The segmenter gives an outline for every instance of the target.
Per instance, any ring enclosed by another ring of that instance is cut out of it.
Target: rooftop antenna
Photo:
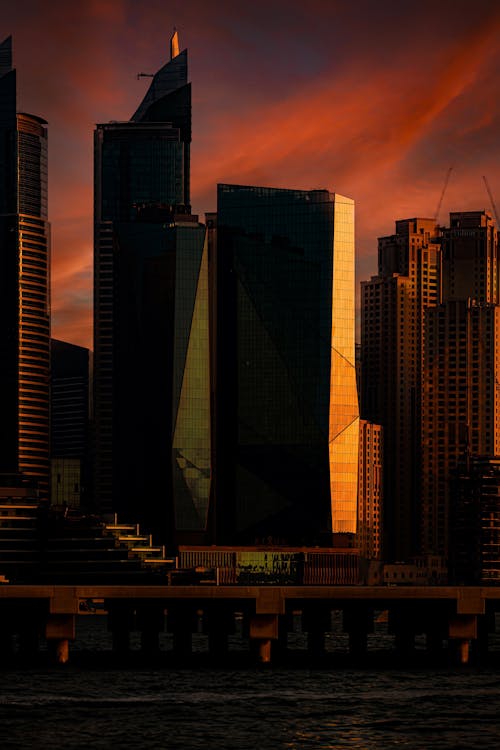
[[[434,217],[434,222],[437,224],[444,196],[450,177],[453,167],[450,166],[447,171],[443,187],[441,193],[436,211]]]
[[[137,80],[144,77],[149,77],[153,78],[154,76],[154,74],[144,73],[142,72],[137,74]]]
[[[500,223],[498,211],[488,182],[486,177],[483,175],[482,179],[483,179],[495,216],[498,229],[499,227],[500,229]]]

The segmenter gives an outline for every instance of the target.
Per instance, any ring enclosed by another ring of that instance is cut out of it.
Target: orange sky
[[[167,43],[174,24],[179,30],[182,47],[187,46],[193,93],[192,209],[201,214],[214,209],[217,181],[308,189],[322,187],[351,196],[356,200],[358,281],[376,272],[376,237],[393,232],[395,218],[435,215],[448,167],[454,166],[438,218],[444,223],[450,210],[482,209],[491,207],[481,175],[486,175],[500,207],[500,4],[495,0],[357,0],[347,5],[343,0],[256,0],[243,9],[232,0],[140,0],[81,0],[77,5],[59,1],[19,0],[2,9],[2,37],[13,34],[14,63],[18,71],[19,109],[43,116],[49,121],[49,210],[52,227],[52,335],[85,346],[92,346],[92,144],[94,123],[130,118],[150,82],[146,79],[137,80],[137,72],[155,72],[167,59]]]

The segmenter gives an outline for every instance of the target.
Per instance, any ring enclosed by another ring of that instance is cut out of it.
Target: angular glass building
[[[215,315],[216,342],[215,347],[215,538],[220,543],[284,542],[289,543],[330,543],[335,533],[356,533],[356,511],[359,421],[355,366],[354,281],[354,203],[351,199],[323,190],[303,191],[229,185],[218,185]]]
[[[50,329],[49,266],[50,230],[47,218],[47,124],[41,117],[17,112],[16,93],[16,72],[12,65],[12,41],[10,37],[0,43],[0,362],[0,473],[21,474],[38,487],[41,498],[47,498],[49,486],[49,405]]]
[[[177,34],[171,39],[171,60],[156,73],[147,94],[130,121],[97,125],[95,133],[95,240],[94,397],[96,444],[95,491],[100,510],[118,512],[121,518],[138,521],[161,541],[174,541],[177,531],[203,535],[206,528],[210,477],[210,391],[208,367],[208,266],[205,229],[189,211],[189,151],[191,136],[191,95],[187,75],[187,50],[179,53]]]

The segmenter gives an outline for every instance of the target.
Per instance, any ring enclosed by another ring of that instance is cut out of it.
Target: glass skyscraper
[[[356,508],[359,420],[355,369],[354,282],[354,201],[325,190],[303,191],[229,185],[218,185],[215,315],[215,468],[216,502],[214,511],[216,540],[220,543],[284,542],[289,543],[331,543],[335,533],[356,533]]]
[[[191,92],[187,77],[187,50],[179,53],[177,33],[171,39],[171,60],[155,74],[147,94],[130,121],[98,125],[95,134],[95,231],[94,398],[96,441],[96,499],[102,511],[117,511],[121,518],[139,521],[161,541],[173,541],[178,533],[205,534],[210,487],[210,409],[208,318],[208,265],[205,229],[189,211],[189,152],[191,136]]]
[[[41,498],[48,498],[49,476],[49,396],[50,340],[49,256],[50,232],[47,216],[47,124],[41,117],[17,112],[16,91],[16,72],[12,65],[12,41],[10,36],[0,44],[0,362],[0,473],[21,474],[38,487]]]

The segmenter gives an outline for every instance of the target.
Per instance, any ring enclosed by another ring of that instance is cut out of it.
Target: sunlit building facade
[[[96,499],[101,510],[118,512],[120,517],[138,521],[161,542],[175,541],[177,532],[190,540],[206,532],[210,484],[210,391],[208,365],[208,262],[205,228],[189,210],[189,152],[191,137],[191,92],[187,77],[187,50],[179,52],[177,34],[173,34],[170,61],[156,73],[147,94],[130,121],[98,125],[95,134],[95,253],[94,390],[96,470]]]
[[[359,418],[356,383],[354,329],[354,203],[351,199],[324,190],[302,191],[229,185],[218,185],[215,314],[216,345],[215,368],[215,532],[219,543],[285,542],[292,543],[331,542],[334,534],[356,532],[356,508]]]
[[[50,361],[50,302],[49,289],[50,232],[47,211],[47,123],[39,117],[16,111],[16,72],[12,65],[12,45],[10,36],[0,44],[0,358],[0,473],[22,473],[32,484],[36,483],[41,498],[47,498],[49,491],[49,383]]]
[[[383,493],[383,431],[381,426],[361,419],[359,434],[359,464],[357,546],[359,547],[361,556],[369,560],[380,560],[382,555]]]

